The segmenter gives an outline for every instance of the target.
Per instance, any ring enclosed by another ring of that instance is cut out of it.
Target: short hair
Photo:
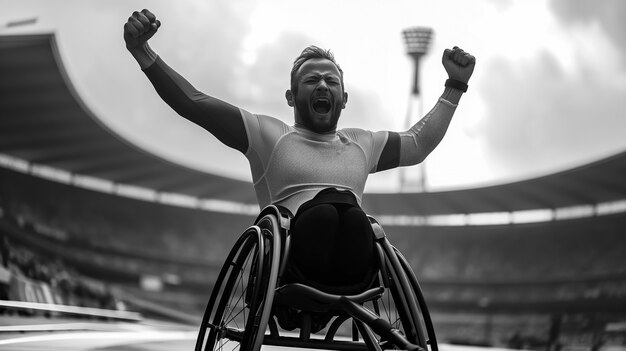
[[[296,75],[301,66],[308,60],[313,59],[326,59],[332,62],[337,68],[340,74],[342,89],[344,88],[343,76],[343,72],[341,68],[337,63],[331,50],[326,50],[318,47],[314,45],[310,45],[304,49],[300,55],[294,60],[293,66],[291,72],[291,91],[295,94],[297,90]]]

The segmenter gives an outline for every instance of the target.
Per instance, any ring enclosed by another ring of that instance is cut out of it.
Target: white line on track
[[[131,332],[91,332],[69,333],[59,333],[40,335],[26,336],[0,340],[0,346],[27,343],[50,343],[61,344],[68,343],[74,345],[79,342],[82,347],[91,345],[99,347],[107,347],[132,343],[151,342],[159,342],[183,340],[195,340],[197,332],[185,331],[133,331]]]

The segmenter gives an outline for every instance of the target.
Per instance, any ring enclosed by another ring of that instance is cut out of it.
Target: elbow
[[[400,166],[412,166],[417,165],[421,163],[425,160],[428,155],[428,153],[422,152],[417,152],[407,157],[401,157],[400,164]]]
[[[420,153],[415,159],[413,164],[416,165],[417,165],[425,161],[428,155],[428,153]]]
[[[429,154],[424,153],[420,155],[417,159],[415,164],[419,164],[425,161],[428,155]]]

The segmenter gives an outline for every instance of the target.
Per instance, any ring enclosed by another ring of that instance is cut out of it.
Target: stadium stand
[[[237,233],[233,231],[232,223],[252,223],[253,217],[214,213],[207,211],[171,206],[95,192],[29,176],[5,169],[0,169],[2,180],[0,187],[0,203],[3,209],[3,216],[0,227],[11,242],[28,248],[42,260],[53,262],[59,261],[72,268],[74,273],[124,288],[125,296],[144,296],[153,301],[159,301],[195,315],[202,309],[213,282],[226,254],[236,239]],[[156,282],[157,287],[141,286],[151,281]]]
[[[91,191],[64,184],[24,176],[9,170],[1,170],[3,179],[1,186],[6,212],[16,214],[26,222],[36,224],[38,228],[48,228],[48,237],[63,241],[70,241],[78,245],[115,251],[120,253],[129,252],[135,255],[142,255],[174,260],[179,262],[220,263],[236,238],[236,233],[232,232],[232,223],[249,223],[255,218],[250,216],[211,212],[131,199],[120,200],[119,196]],[[171,256],[162,256],[170,251]]]
[[[586,280],[603,276],[626,276],[626,268],[623,264],[623,258],[626,254],[626,238],[623,234],[623,228],[626,228],[626,214],[620,214],[535,223],[500,225],[470,226],[450,226],[394,227],[390,232],[392,238],[401,251],[410,253],[410,261],[418,270],[422,279],[452,280],[487,280],[507,282],[528,281],[570,281]]]

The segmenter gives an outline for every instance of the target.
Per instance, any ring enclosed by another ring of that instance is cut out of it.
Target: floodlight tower
[[[423,117],[423,103],[421,99],[420,82],[419,76],[420,68],[420,59],[427,54],[431,40],[433,36],[433,29],[425,27],[412,27],[403,30],[403,35],[407,50],[407,54],[412,58],[414,65],[414,70],[413,83],[408,103],[405,124],[407,129],[416,123],[419,119]],[[426,191],[426,175],[424,161],[419,165],[408,168],[404,168],[400,170],[400,186],[403,191],[414,191],[421,192]]]

